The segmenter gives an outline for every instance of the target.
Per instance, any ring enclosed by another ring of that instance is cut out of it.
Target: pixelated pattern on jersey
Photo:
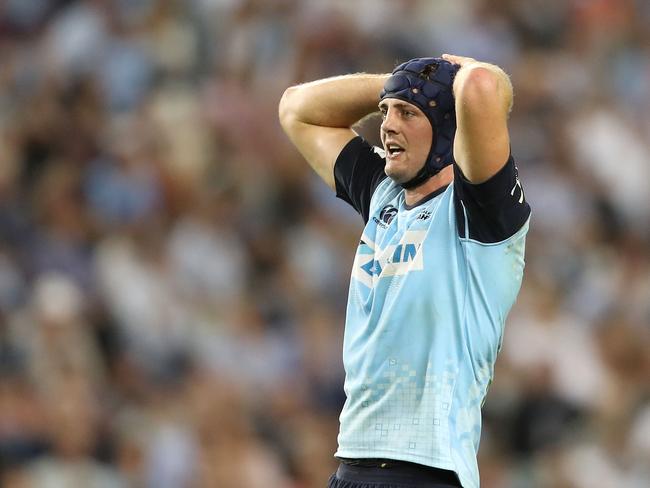
[[[369,378],[359,388],[358,397],[361,408],[356,412],[360,424],[346,432],[346,445],[371,446],[380,450],[389,445],[406,454],[410,453],[420,456],[424,453],[433,458],[448,463],[448,452],[442,452],[440,447],[449,445],[449,417],[454,390],[459,368],[449,361],[442,376],[428,372],[435,370],[430,362],[426,367],[426,372],[418,371],[407,362],[390,358],[381,380],[373,383]]]

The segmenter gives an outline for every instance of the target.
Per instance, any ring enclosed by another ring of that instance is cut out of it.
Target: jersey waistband
[[[406,461],[378,458],[370,458],[352,459],[351,458],[338,458],[341,463],[337,471],[337,478],[359,483],[382,483],[409,484],[415,487],[424,486],[429,487],[433,483],[437,483],[440,488],[447,487],[462,487],[456,474],[452,471],[432,467]]]

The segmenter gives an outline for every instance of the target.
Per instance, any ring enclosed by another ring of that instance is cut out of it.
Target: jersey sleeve
[[[385,161],[376,151],[377,150],[362,138],[357,136],[350,141],[343,149],[335,162],[334,173],[337,197],[347,202],[362,216],[365,224],[368,220],[371,197],[379,184],[386,176],[384,171]]]
[[[473,184],[466,179],[458,165],[454,163],[454,184],[455,206],[459,236],[463,238],[468,238],[483,243],[494,243],[502,241],[514,235],[528,219],[531,209],[525,198],[524,192],[518,174],[514,160],[511,155],[503,168],[488,180],[479,184]]]

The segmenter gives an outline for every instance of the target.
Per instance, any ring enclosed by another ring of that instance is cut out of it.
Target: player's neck
[[[434,176],[427,180],[422,184],[414,188],[405,190],[405,203],[410,206],[414,205],[435,191],[450,184],[453,180],[453,169],[451,165],[448,165]]]

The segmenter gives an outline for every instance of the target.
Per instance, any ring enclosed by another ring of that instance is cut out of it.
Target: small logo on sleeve
[[[515,185],[512,188],[510,193],[512,197],[513,195],[514,197],[516,189],[519,188],[520,195],[518,201],[520,204],[524,202],[524,194],[522,186],[518,177],[517,176]]]

